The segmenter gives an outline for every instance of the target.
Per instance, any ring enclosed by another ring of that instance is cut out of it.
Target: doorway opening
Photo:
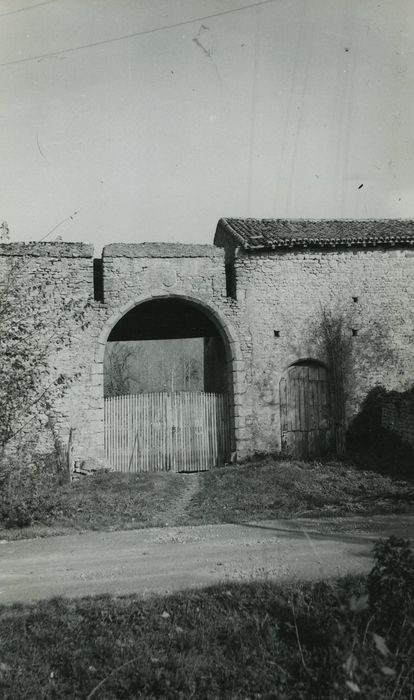
[[[226,336],[218,321],[198,303],[176,297],[169,297],[144,302],[132,308],[114,326],[107,340],[104,359],[105,447],[106,457],[115,469],[122,471],[201,471],[226,462],[230,458],[232,439],[231,410],[232,384],[231,360]]]
[[[310,359],[300,360],[289,367],[280,382],[281,446],[284,454],[301,459],[316,457],[326,455],[332,451],[333,432],[332,425],[331,395],[328,369],[325,365],[318,361]]]

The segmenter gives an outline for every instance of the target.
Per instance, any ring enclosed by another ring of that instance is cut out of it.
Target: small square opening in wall
[[[352,336],[358,336],[358,330],[356,329],[352,329]]]
[[[274,333],[274,337],[279,338],[280,336],[280,331],[278,330],[274,330],[273,333]]]
[[[354,303],[358,303],[359,299],[359,297],[357,296],[353,296],[352,299]]]

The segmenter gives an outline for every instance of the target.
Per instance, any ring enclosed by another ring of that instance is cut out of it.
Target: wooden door
[[[329,381],[328,373],[325,367],[313,363],[301,364],[291,366],[285,376],[281,378],[280,387],[281,443],[283,453],[295,457],[303,459],[325,455],[332,450],[332,428]]]

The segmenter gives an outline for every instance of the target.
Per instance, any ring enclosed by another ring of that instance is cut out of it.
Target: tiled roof
[[[388,246],[399,245],[414,245],[414,221],[397,219],[385,220],[337,220],[323,219],[319,220],[303,219],[249,219],[223,218],[218,222],[215,238],[216,245],[223,246],[225,239],[229,237],[246,250],[265,250],[285,248],[322,247],[326,248],[344,246],[354,247],[384,245]]]

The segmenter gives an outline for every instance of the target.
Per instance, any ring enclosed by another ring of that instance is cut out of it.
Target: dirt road
[[[245,524],[211,525],[195,527],[160,528],[112,532],[101,532],[0,543],[0,603],[23,602],[47,598],[57,595],[74,596],[103,593],[115,594],[165,592],[206,585],[225,580],[250,580],[260,578],[278,580],[295,577],[311,578],[341,574],[348,572],[367,572],[371,566],[371,552],[375,536],[391,533],[375,527],[375,522],[367,532],[325,533],[322,525],[296,521],[272,521]]]

